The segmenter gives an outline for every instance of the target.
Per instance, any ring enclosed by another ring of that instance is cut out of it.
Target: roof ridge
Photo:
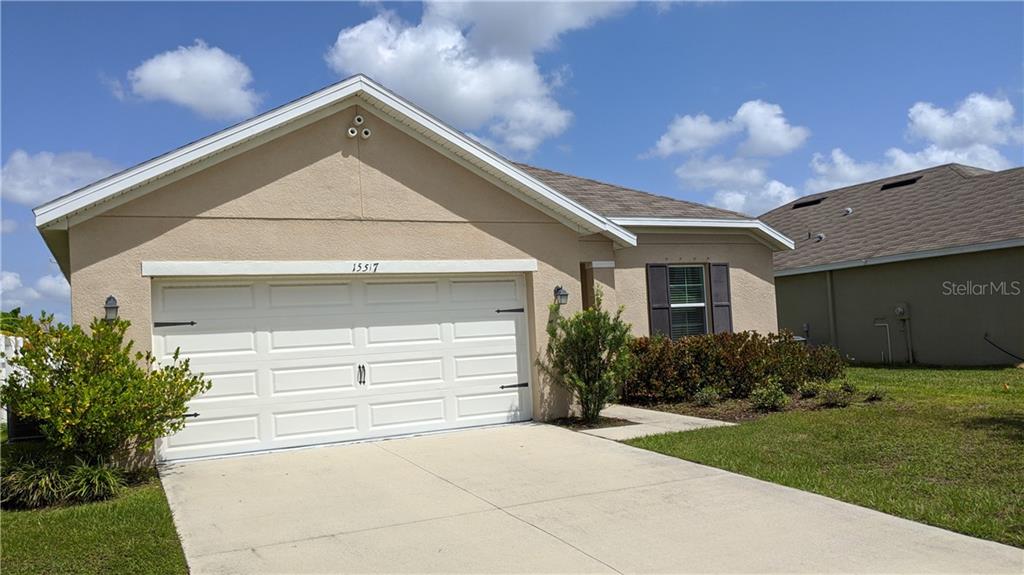
[[[705,204],[653,193],[608,182],[591,178],[554,170],[525,163],[513,161],[515,165],[531,169],[538,170],[561,176],[569,177],[619,189],[652,197],[665,199],[686,204],[692,206],[705,208],[710,207],[725,213],[732,214],[747,219],[756,219],[756,217],[743,214],[734,211]]]

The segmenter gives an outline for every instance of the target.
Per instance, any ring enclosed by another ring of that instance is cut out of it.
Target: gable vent
[[[799,202],[793,204],[792,209],[797,209],[817,205],[827,198],[823,197],[818,198]]]
[[[880,191],[882,191],[895,188],[908,186],[913,184],[920,180],[921,176],[916,177],[887,183],[881,186]]]

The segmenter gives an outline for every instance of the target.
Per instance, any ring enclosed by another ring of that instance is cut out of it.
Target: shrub
[[[137,445],[147,448],[158,438],[175,432],[183,426],[188,401],[209,387],[210,383],[190,372],[187,360],[180,360],[176,351],[171,361],[159,366],[151,353],[132,353],[133,342],[124,343],[124,336],[130,322],[93,320],[88,333],[80,327],[54,323],[53,316],[43,315],[38,322],[30,321],[24,325],[25,344],[20,353],[7,360],[13,368],[0,387],[0,403],[11,406],[22,418],[36,421],[48,447],[58,451],[64,461],[79,459],[89,464],[107,461],[115,454],[127,451]]]
[[[17,508],[30,509],[70,503],[80,503],[104,500],[115,496],[124,485],[124,478],[121,471],[109,465],[93,465],[82,462],[70,465],[53,455],[37,455],[34,459],[18,457],[4,463],[1,480],[3,485],[1,501],[4,508]]]
[[[840,385],[840,389],[844,392],[848,394],[853,394],[857,392],[857,388],[855,384],[848,380],[844,380]]]
[[[789,398],[777,381],[769,380],[762,385],[754,389],[750,396],[751,405],[755,409],[761,411],[780,411],[788,404]]]
[[[819,395],[823,385],[817,381],[805,381],[798,385],[797,390],[801,398],[813,398]]]
[[[865,400],[869,402],[875,402],[884,400],[886,396],[885,390],[879,387],[874,387],[868,391]]]
[[[808,381],[825,382],[842,376],[845,366],[836,349],[824,347],[809,347],[795,340],[787,333],[763,335],[753,332],[738,332],[692,336],[673,341],[660,337],[635,339],[631,346],[636,366],[624,386],[623,401],[629,403],[672,403],[692,399],[700,389],[714,388],[721,397],[747,398],[753,390],[769,379],[773,379],[785,393],[793,393]]]
[[[621,306],[614,316],[601,309],[601,293],[596,293],[594,306],[566,318],[561,316],[557,305],[551,305],[551,316],[547,330],[549,338],[545,356],[539,363],[541,370],[551,381],[568,389],[580,406],[582,420],[588,422],[597,421],[601,409],[616,396],[618,389],[631,369],[630,335],[631,325],[621,320]]]
[[[100,501],[114,497],[125,484],[124,476],[120,470],[112,466],[103,464],[91,465],[80,462],[68,469],[66,484],[67,490],[66,499],[78,502]]]
[[[712,406],[720,401],[720,395],[713,387],[705,387],[694,394],[693,400],[696,405],[704,407]]]
[[[826,408],[843,408],[848,406],[851,401],[851,394],[841,389],[829,387],[822,392],[819,399],[819,406]]]

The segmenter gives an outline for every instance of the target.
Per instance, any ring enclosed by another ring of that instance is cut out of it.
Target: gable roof
[[[66,230],[71,218],[85,219],[225,159],[349,105],[352,98],[393,120],[409,134],[429,142],[454,159],[581,233],[601,233],[622,245],[636,245],[635,235],[538,180],[501,156],[455,130],[364,75],[355,75],[328,87],[187,145],[86,186],[35,208],[36,224],[55,255],[67,247],[54,244],[67,241],[46,230]]]
[[[1007,247],[1024,246],[1024,167],[995,172],[958,164],[948,164],[802,197],[759,217],[796,241],[796,250],[774,254],[776,275],[788,275]],[[816,241],[817,234],[824,234],[824,239]],[[845,216],[848,207],[852,212]]]

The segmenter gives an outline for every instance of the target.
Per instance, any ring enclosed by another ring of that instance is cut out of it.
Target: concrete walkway
[[[636,424],[630,425],[584,430],[580,430],[581,433],[618,441],[671,432],[686,431],[703,428],[735,425],[734,423],[695,417],[659,411],[613,404],[602,410],[601,415],[607,417],[628,420]]]
[[[959,535],[818,496],[547,425],[529,424],[478,429],[421,437],[177,464],[160,471],[192,573],[656,573],[710,572],[749,573],[913,573],[932,572],[1021,573],[1024,563],[1022,550]]]

